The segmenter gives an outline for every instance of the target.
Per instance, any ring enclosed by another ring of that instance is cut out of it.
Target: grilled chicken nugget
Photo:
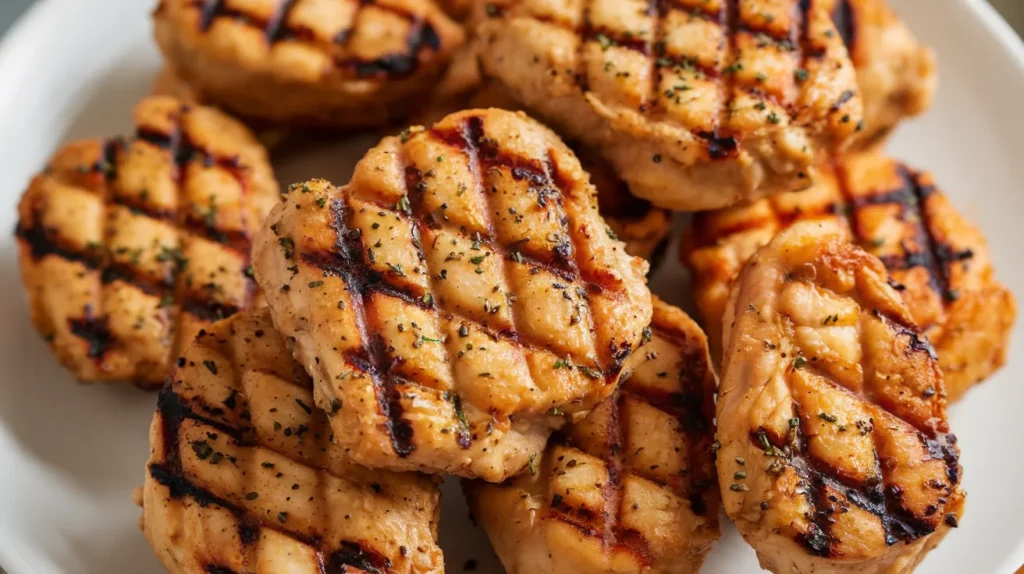
[[[655,299],[652,325],[634,360],[635,368],[613,396],[555,438],[525,474],[500,485],[466,481],[465,490],[475,518],[488,533],[506,570],[511,574],[643,572],[651,574],[696,573],[720,532],[718,521],[719,503],[712,450],[715,382],[708,362],[707,343],[703,333],[684,312]]]
[[[314,407],[312,380],[292,357],[285,338],[275,330],[266,309],[242,312],[201,333],[172,371],[150,430],[150,453],[143,492],[143,531],[165,567],[172,573],[193,574],[239,572],[279,573],[363,572],[370,573],[443,572],[443,558],[436,541],[440,493],[438,484],[426,475],[372,470],[355,464],[333,439],[327,415]]]
[[[709,210],[771,194],[807,187],[815,149],[839,150],[856,134],[862,115],[854,70],[844,45],[821,1],[689,0],[651,3],[645,0],[590,0],[568,3],[551,0],[480,0],[487,15],[477,33],[483,72],[501,82],[515,97],[567,135],[599,149],[636,194],[666,209]]]
[[[958,523],[964,504],[956,439],[948,430],[943,377],[933,350],[890,281],[880,260],[847,241],[847,236],[836,222],[801,222],[783,231],[751,258],[734,285],[725,317],[725,355],[717,405],[719,450],[717,463],[724,507],[746,540],[756,549],[762,567],[777,573],[908,573]]]
[[[135,108],[136,133],[130,137],[72,142],[57,152],[43,173],[34,178],[20,202],[17,232],[21,273],[29,299],[32,321],[50,344],[58,359],[82,381],[129,381],[145,387],[162,384],[172,362],[200,328],[253,304],[257,289],[248,269],[251,237],[278,198],[278,190],[265,151],[242,125],[213,109],[187,106],[172,98],[148,98]]]
[[[278,328],[296,341],[296,355],[316,381],[319,406],[338,413],[332,420],[337,440],[362,464],[397,470],[414,469],[498,481],[524,470],[562,418],[554,414],[584,412],[614,391],[624,362],[639,343],[652,310],[644,277],[648,264],[625,253],[620,242],[611,240],[597,211],[596,194],[573,154],[552,132],[521,114],[498,110],[472,110],[451,115],[432,127],[385,139],[357,165],[352,181],[342,189],[318,179],[295,187],[272,213],[254,248],[254,261]]]
[[[454,50],[464,41],[463,31],[430,0],[394,0],[374,2],[357,2],[348,0],[162,0],[154,13],[155,37],[173,73],[195,89],[201,98],[245,117],[275,124],[336,128],[355,128],[381,125],[415,110],[422,99],[422,91],[442,74]]]
[[[831,0],[834,21],[846,45],[857,73],[857,79],[863,101],[865,127],[852,146],[858,148],[866,148],[881,143],[903,119],[921,114],[931,106],[937,83],[937,65],[935,55],[931,48],[920,43],[909,28],[892,9],[886,0]]]
[[[845,157],[837,170],[823,172],[818,184],[808,192],[786,194],[746,206],[698,215],[681,251],[683,260],[693,272],[697,305],[711,338],[714,356],[720,348],[722,317],[729,289],[747,259],[778,232],[797,221],[824,220],[836,222],[862,247],[882,259],[916,322],[927,335],[937,351],[951,402],[958,399],[974,384],[986,378],[1004,364],[1009,336],[1017,314],[1013,294],[995,279],[985,239],[977,228],[965,221],[927,173],[919,173],[881,154],[862,154]]]

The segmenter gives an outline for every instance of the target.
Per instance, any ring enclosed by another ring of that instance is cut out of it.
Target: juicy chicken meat
[[[446,473],[498,482],[525,469],[566,414],[587,411],[614,391],[625,362],[640,341],[651,314],[651,299],[644,280],[647,263],[626,254],[621,243],[611,239],[597,211],[595,192],[571,151],[548,129],[518,113],[496,110],[470,110],[449,116],[429,129],[418,128],[384,140],[357,165],[352,181],[341,189],[319,179],[294,187],[270,217],[254,248],[256,271],[279,329],[295,340],[296,355],[317,382],[317,404],[338,414],[332,420],[336,437],[356,461],[373,467]]]
[[[921,114],[930,107],[937,85],[937,65],[935,55],[931,48],[920,43],[909,28],[889,6],[887,0],[831,0],[834,21],[846,45],[855,68],[863,102],[865,128],[853,145],[858,148],[867,148],[881,143],[903,119]]]
[[[960,519],[964,503],[956,439],[948,430],[943,376],[932,348],[889,278],[880,260],[847,241],[847,236],[836,222],[801,222],[780,233],[750,259],[733,287],[725,318],[725,354],[717,407],[719,449],[717,462],[723,505],[745,539],[756,550],[762,567],[776,573],[909,573]]]
[[[257,290],[248,268],[251,239],[278,198],[278,189],[264,149],[244,126],[213,109],[187,106],[172,98],[148,98],[133,111],[137,131],[129,137],[77,141],[62,147],[51,159],[46,169],[33,179],[20,201],[17,229],[20,268],[30,306],[32,320],[60,361],[82,381],[125,381],[148,387],[162,384],[173,361],[201,328],[254,304]]]
[[[161,0],[154,14],[155,37],[172,72],[192,87],[201,98],[249,119],[286,126],[352,128],[380,126],[416,110],[425,90],[444,72],[453,53],[464,41],[464,31],[430,0],[396,0],[385,2],[358,2],[350,0],[222,0],[202,2],[191,0]]]
[[[823,170],[817,184],[808,191],[782,195],[743,206],[697,216],[682,249],[684,263],[693,271],[697,306],[705,322],[715,357],[721,347],[721,325],[729,289],[749,257],[781,230],[799,221],[826,221],[837,224],[854,241],[883,261],[915,320],[937,350],[950,400],[957,400],[974,384],[983,380],[1004,364],[1010,335],[1017,311],[1013,294],[995,279],[985,239],[978,229],[967,222],[935,184],[930,175],[917,172],[879,153],[846,156],[836,170]]]
[[[660,206],[680,210],[706,210],[809,186],[812,164],[817,149],[840,151],[861,128],[861,105],[854,69],[841,39],[822,1],[696,0],[651,3],[645,0],[589,0],[568,3],[555,0],[480,0],[484,15],[476,36],[484,73],[500,82],[519,101],[570,137],[598,149],[636,194]]]
[[[275,330],[266,308],[239,313],[201,333],[174,368],[160,398],[150,430],[150,452],[142,495],[142,530],[164,566],[171,574],[251,573],[255,574],[344,572],[377,573],[443,573],[443,555],[437,544],[440,492],[437,482],[422,474],[372,470],[353,463],[342,446],[333,441],[328,416],[314,407],[312,380],[292,357],[285,337]]]
[[[508,574],[616,573],[677,574],[698,572],[712,544],[719,536],[719,506],[713,450],[714,378],[708,363],[707,341],[703,333],[684,312],[655,299],[652,325],[632,364],[635,368],[614,395],[555,437],[526,473],[500,485],[466,481],[465,489],[474,517],[487,532]]]

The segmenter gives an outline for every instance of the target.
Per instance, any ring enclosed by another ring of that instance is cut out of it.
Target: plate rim
[[[36,0],[10,27],[0,39],[0,85],[16,86],[30,69],[19,68],[19,61],[24,59],[23,52],[26,46],[30,46],[34,30],[44,27],[47,20],[57,17],[63,6],[70,4],[74,0]],[[997,43],[1004,53],[1008,55],[1020,74],[1024,77],[1024,38],[1016,32],[987,0],[955,0],[955,4],[977,19]],[[24,553],[18,550],[18,545],[7,544],[0,536],[0,567],[5,568],[9,574],[20,574],[32,571],[34,560],[27,559]],[[996,571],[1012,574],[1024,563],[1024,538],[1010,550]],[[0,94],[0,109],[5,109],[7,101],[17,93],[14,89]],[[45,555],[42,561],[51,563]],[[0,434],[7,435],[1,428]]]

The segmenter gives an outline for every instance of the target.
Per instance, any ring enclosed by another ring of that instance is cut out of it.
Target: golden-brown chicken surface
[[[488,533],[502,563],[510,574],[611,573],[643,572],[649,574],[696,573],[719,533],[719,503],[713,453],[715,381],[708,362],[707,341],[702,331],[684,312],[655,299],[652,325],[633,361],[634,369],[615,394],[553,439],[527,472],[500,485],[466,481],[465,489],[474,517]]]
[[[683,210],[714,209],[782,191],[807,187],[816,149],[841,150],[860,128],[861,106],[854,70],[842,41],[821,1],[695,0],[650,3],[645,0],[588,0],[576,3],[556,0],[479,0],[485,16],[476,37],[484,73],[497,80],[532,112],[540,115],[566,135],[598,149],[638,195],[662,207]]]
[[[499,481],[524,469],[562,419],[554,412],[581,413],[611,394],[651,315],[650,296],[644,281],[647,263],[626,254],[621,243],[611,239],[597,211],[596,194],[572,152],[549,130],[520,114],[498,110],[470,110],[449,116],[429,129],[418,128],[384,140],[361,160],[350,183],[341,189],[319,179],[294,187],[269,218],[253,249],[256,271],[279,329],[296,340],[296,355],[317,382],[317,403],[327,410],[337,405],[335,436],[359,463],[398,470],[415,469]]]
[[[1004,364],[1010,333],[1017,313],[1013,294],[995,279],[986,240],[979,230],[964,219],[927,173],[920,173],[879,153],[848,155],[835,170],[823,169],[817,185],[804,192],[781,195],[744,206],[698,215],[681,251],[684,263],[692,270],[697,304],[712,342],[713,355],[719,355],[723,314],[730,287],[749,257],[781,230],[801,220],[836,222],[863,248],[882,259],[915,319],[937,351],[951,402],[958,399],[974,384],[983,380]]]
[[[426,475],[372,470],[353,463],[340,445],[333,441],[327,414],[314,407],[312,381],[292,356],[285,338],[275,330],[266,308],[239,313],[203,332],[178,361],[162,393],[150,431],[150,453],[143,492],[143,531],[164,566],[173,574],[202,574],[232,572],[315,574],[325,572],[408,573],[444,572],[443,561],[437,538],[440,492],[438,484]]]
[[[865,128],[857,138],[854,147],[866,148],[882,142],[902,120],[921,114],[930,107],[937,85],[937,65],[935,55],[931,48],[920,43],[906,24],[891,8],[887,0],[831,0],[834,20],[837,28],[844,40],[857,73],[857,79],[863,102]]]
[[[371,127],[381,125],[414,111],[422,102],[422,92],[443,73],[453,52],[464,40],[464,31],[430,0],[393,0],[370,2],[344,0],[162,0],[154,14],[155,36],[170,68],[205,100],[247,118],[280,125],[337,128]]]
[[[747,542],[756,549],[762,567],[776,573],[908,573],[960,521],[964,503],[956,439],[948,430],[943,376],[930,343],[916,325],[900,294],[892,287],[882,262],[853,244],[838,223],[827,221],[799,223],[781,232],[749,260],[733,288],[725,317],[725,348],[717,408],[719,450],[717,464],[723,504]]]
[[[20,201],[17,231],[20,267],[34,325],[44,335],[58,359],[82,381],[130,381],[142,386],[162,385],[171,364],[200,329],[253,304],[257,291],[248,266],[251,238],[279,196],[265,150],[241,124],[213,109],[187,106],[172,98],[148,98],[133,111],[137,131],[131,137],[77,141],[64,146],[51,159],[47,168],[33,180]]]

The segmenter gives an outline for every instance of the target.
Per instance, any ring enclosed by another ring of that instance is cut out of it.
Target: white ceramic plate
[[[149,0],[48,0],[37,4],[0,47],[0,229],[7,230],[0,241],[0,564],[12,574],[58,573],[155,573],[161,570],[138,528],[139,510],[131,504],[132,488],[141,484],[147,451],[147,428],[156,396],[128,388],[79,386],[56,364],[28,321],[16,263],[16,245],[9,232],[15,225],[15,205],[25,185],[59,143],[72,138],[118,134],[130,128],[130,108],[146,91],[160,63],[149,36]],[[1024,239],[1022,182],[1024,178],[1024,45],[982,0],[892,0],[919,35],[938,49],[943,79],[936,105],[927,116],[899,130],[891,150],[916,166],[934,171],[955,202],[986,229],[1000,278],[1018,293],[1024,293],[1024,263],[1019,258]],[[952,424],[961,441],[969,506],[960,525],[918,570],[927,573],[1011,573],[1024,562],[1024,459],[1017,450],[1024,441],[1024,425],[1019,410],[1024,404],[1024,337],[1013,339],[1010,365],[952,409]],[[476,572],[501,572],[483,534],[471,526],[456,483],[447,482],[441,541],[448,558],[449,572],[462,572],[468,560],[477,560]],[[282,183],[318,176],[345,182],[352,164],[373,141],[363,138],[278,164]],[[703,570],[712,573],[757,572],[755,555],[729,526]],[[687,279],[672,255],[653,283],[660,295],[679,304],[687,301]]]

